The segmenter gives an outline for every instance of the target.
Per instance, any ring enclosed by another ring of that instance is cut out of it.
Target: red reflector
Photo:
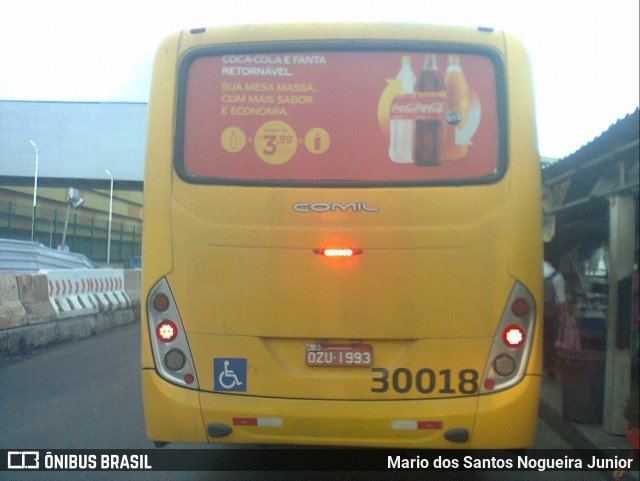
[[[490,390],[494,389],[495,385],[495,382],[491,379],[487,379],[484,381],[484,385],[485,389]]]
[[[314,253],[328,257],[351,257],[355,255],[358,255],[362,253],[362,249],[342,248],[328,248],[324,249],[315,249]]]
[[[193,375],[191,374],[186,374],[184,377],[184,379],[185,383],[190,384],[192,384],[193,383],[195,379]]]
[[[167,342],[173,341],[177,337],[178,333],[177,326],[173,322],[168,320],[164,320],[157,326],[156,330],[156,334],[158,338],[162,341]]]
[[[503,341],[507,346],[512,347],[518,347],[524,343],[525,337],[525,333],[523,329],[517,326],[513,325],[506,328],[503,332]]]
[[[246,426],[257,426],[258,424],[258,419],[256,418],[233,418],[233,425]]]
[[[417,424],[418,429],[424,429],[439,430],[443,428],[443,423],[440,421],[418,421],[418,426]]]

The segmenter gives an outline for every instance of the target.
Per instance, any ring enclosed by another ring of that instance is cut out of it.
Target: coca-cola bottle
[[[413,93],[415,85],[416,79],[411,67],[411,60],[409,56],[403,56],[401,62],[401,68],[396,78],[400,85],[402,94],[394,98],[391,110],[389,126],[390,135],[389,146],[389,156],[392,161],[398,163],[413,163],[414,124],[413,120],[407,117],[404,111],[397,112],[395,107],[397,103],[402,103],[402,99],[408,95]]]
[[[415,107],[416,113],[414,147],[414,160],[417,165],[426,166],[436,166],[441,164],[445,156],[444,121],[446,102],[446,94],[444,82],[437,68],[435,54],[426,54],[424,63],[424,67],[417,80],[415,88],[416,96],[416,103]]]

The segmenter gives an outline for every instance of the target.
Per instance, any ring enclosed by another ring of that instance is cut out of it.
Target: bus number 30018
[[[478,390],[478,372],[472,369],[465,369],[458,372],[457,386],[452,377],[451,369],[442,370],[437,373],[429,368],[420,369],[414,375],[411,370],[404,368],[395,369],[391,375],[386,368],[371,368],[372,373],[377,374],[372,380],[374,384],[370,391],[376,393],[383,393],[388,391],[390,386],[398,393],[406,393],[412,390],[415,383],[415,389],[422,394],[428,394],[433,392],[438,388],[437,392],[441,394],[475,394]]]

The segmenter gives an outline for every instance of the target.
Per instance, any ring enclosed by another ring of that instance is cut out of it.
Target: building
[[[82,253],[97,262],[106,262],[108,252],[111,262],[122,262],[140,255],[142,220],[142,189],[143,183],[147,104],[137,103],[48,102],[0,101],[0,237],[38,241],[47,246],[56,247],[64,243],[72,251]],[[81,205],[69,203],[69,188],[77,189],[82,200]],[[109,216],[111,212],[111,239],[109,244]],[[113,178],[113,197],[111,189],[111,174]]]
[[[627,434],[627,423],[623,416],[624,405],[628,397],[638,395],[637,386],[631,386],[632,361],[637,363],[638,337],[638,251],[639,143],[639,110],[614,123],[609,129],[574,153],[554,163],[546,165],[542,169],[545,251],[545,255],[565,276],[571,301],[580,325],[583,348],[602,352],[603,366],[593,365],[592,370],[604,369],[603,383],[602,420],[604,429],[613,434]]]

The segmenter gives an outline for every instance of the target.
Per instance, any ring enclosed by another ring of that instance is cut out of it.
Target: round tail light
[[[177,349],[172,349],[164,356],[164,361],[167,368],[173,371],[179,371],[184,367],[186,363],[186,359],[185,355],[181,350]]]
[[[156,334],[159,340],[166,342],[170,342],[177,338],[178,333],[178,329],[175,323],[169,320],[164,320],[157,326],[156,330]]]
[[[160,293],[155,295],[153,299],[152,304],[155,310],[159,312],[165,312],[169,308],[170,302],[168,296],[162,293]]]
[[[521,298],[516,298],[513,302],[511,307],[512,313],[518,317],[522,317],[526,316],[529,312],[529,304],[525,299]]]
[[[513,325],[506,328],[503,332],[503,341],[507,346],[512,347],[517,347],[521,346],[524,342],[525,338],[525,333],[523,329],[518,326]]]
[[[494,362],[494,368],[497,374],[504,376],[509,376],[515,371],[516,367],[516,363],[514,359],[510,356],[506,355],[500,355]]]

